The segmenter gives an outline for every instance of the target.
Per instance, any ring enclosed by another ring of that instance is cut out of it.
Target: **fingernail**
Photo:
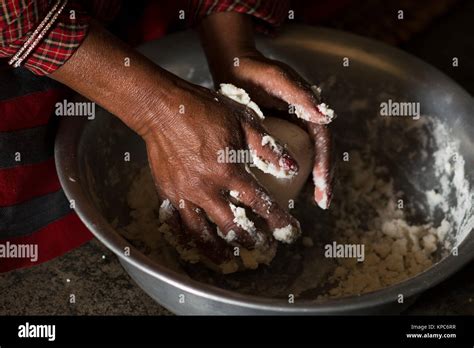
[[[324,210],[328,209],[328,202],[327,195],[323,194],[322,199],[317,201],[318,206],[322,209]]]
[[[328,209],[330,205],[332,197],[331,196],[333,195],[326,193],[328,192],[318,189],[320,188],[315,188],[315,194],[314,192],[315,200],[316,202],[319,207],[324,210]]]
[[[295,160],[290,157],[289,155],[285,154],[281,157],[280,163],[282,166],[284,170],[290,171],[294,171],[294,172],[298,171],[298,166]]]

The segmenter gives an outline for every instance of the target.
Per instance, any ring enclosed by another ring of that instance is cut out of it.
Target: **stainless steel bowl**
[[[94,235],[117,255],[124,268],[145,292],[175,314],[361,314],[401,311],[418,294],[453,274],[473,257],[474,238],[470,230],[458,244],[458,256],[450,255],[415,277],[372,293],[342,299],[319,302],[312,299],[298,299],[291,305],[286,299],[242,294],[199,282],[156,263],[133,247],[130,256],[124,255],[123,249],[131,245],[111,226],[111,221],[118,218],[118,225],[126,223],[129,211],[124,198],[133,178],[131,174],[147,162],[143,141],[111,115],[101,109],[93,121],[75,118],[62,121],[56,144],[55,157],[60,180],[68,198],[75,200],[77,213]],[[472,139],[474,132],[474,109],[472,97],[450,79],[432,67],[401,51],[367,39],[337,31],[300,26],[287,27],[277,39],[259,38],[258,45],[267,55],[289,63],[310,81],[326,81],[325,96],[341,115],[333,127],[339,138],[357,137],[357,124],[367,114],[349,111],[347,105],[356,98],[373,98],[379,91],[422,102],[424,113],[443,119],[450,127],[453,136],[461,141],[460,153],[466,161],[466,170],[470,184],[474,187],[474,155]],[[139,50],[158,64],[174,73],[195,83],[210,87],[210,78],[205,59],[194,32],[182,32],[143,46]],[[350,58],[351,69],[343,68],[342,57]],[[124,163],[122,155],[129,151],[133,160]],[[404,306],[397,303],[399,293],[405,296]],[[112,178],[111,167],[116,172]]]

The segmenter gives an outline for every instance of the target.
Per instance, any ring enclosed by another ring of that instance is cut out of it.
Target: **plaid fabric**
[[[61,85],[50,79],[34,75],[24,68],[15,69],[2,65],[5,61],[0,60],[0,244],[7,242],[14,244],[38,244],[38,261],[22,258],[0,258],[0,273],[14,269],[39,264],[60,255],[90,240],[92,235],[70,207],[60,185],[56,172],[53,154],[53,131],[52,117],[55,103],[64,99],[67,95]],[[74,52],[85,38],[89,21],[89,14],[102,21],[112,19],[120,6],[119,0],[89,1],[81,0],[82,11],[72,0],[46,38],[27,60],[26,67],[38,75],[45,75],[60,67]],[[184,9],[193,15],[196,9],[197,16],[187,15],[185,26],[211,13],[226,10],[247,13],[275,25],[279,20],[275,19],[268,1],[259,9],[260,2],[247,1],[247,6],[241,1],[227,2],[180,0],[147,0],[155,6],[155,10],[144,13],[150,18],[141,29],[150,36],[156,27],[161,27],[157,34],[164,34],[170,26],[170,22],[177,19],[177,11]],[[0,56],[7,58],[15,53],[53,5],[53,1],[41,0],[0,0]],[[15,153],[21,153],[21,163],[15,160]],[[74,19],[70,17],[72,9],[77,9]]]
[[[54,71],[67,61],[79,46],[86,36],[88,26],[89,16],[81,7],[78,2],[70,1],[50,30],[48,34],[30,55],[24,64],[29,70],[38,75],[44,75]],[[0,57],[9,57],[15,54],[43,19],[53,5],[52,1],[44,0],[34,0],[30,1],[18,0],[1,1],[0,10]]]
[[[232,11],[251,15],[259,20],[261,24],[265,23],[274,26],[280,25],[285,19],[288,14],[290,2],[289,0],[191,0],[192,7],[195,12],[195,21],[213,13],[222,12],[228,12]]]
[[[24,64],[29,70],[38,75],[45,75],[53,72],[68,60],[86,37],[90,19],[89,15],[79,1],[70,1],[50,30],[48,34],[30,55]],[[49,0],[6,0],[0,2],[0,57],[10,57],[15,54],[46,15],[54,3]],[[274,25],[280,24],[284,19],[288,9],[288,0],[189,0],[191,8],[195,13],[195,23],[201,18],[215,12],[232,11],[249,14],[264,22]],[[91,10],[103,9],[105,16],[115,12],[118,2],[113,0],[97,0],[92,2]]]

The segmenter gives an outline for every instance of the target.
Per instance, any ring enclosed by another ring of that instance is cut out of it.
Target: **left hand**
[[[246,90],[250,96],[260,107],[285,111],[284,115],[291,116],[288,110],[295,111],[299,123],[303,123],[314,142],[315,150],[315,158],[313,172],[313,180],[315,185],[314,198],[317,204],[323,209],[329,208],[332,195],[332,141],[329,129],[326,125],[332,120],[320,111],[320,98],[317,92],[313,91],[310,84],[305,80],[293,69],[284,63],[267,58],[256,49],[253,34],[253,27],[251,16],[240,14],[232,11],[212,14],[203,20],[199,29],[202,44],[206,53],[211,72],[216,86],[220,83],[231,83]]]
[[[231,83],[246,90],[253,101],[263,108],[283,111],[283,115],[291,116],[288,111],[290,105],[297,106],[306,111],[306,120],[295,117],[290,118],[305,127],[313,140],[315,148],[315,155],[313,171],[313,181],[315,185],[314,194],[314,201],[323,209],[328,209],[332,196],[333,161],[332,150],[332,139],[330,131],[326,124],[332,121],[319,111],[318,106],[321,102],[318,95],[312,90],[311,85],[300,76],[289,66],[281,62],[267,58],[255,50],[239,56],[239,65],[215,72],[221,82]]]

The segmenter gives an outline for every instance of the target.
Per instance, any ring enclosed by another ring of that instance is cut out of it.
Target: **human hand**
[[[281,62],[267,58],[255,50],[239,56],[239,65],[230,67],[225,71],[215,72],[220,80],[232,83],[246,90],[254,101],[264,108],[283,111],[282,115],[294,114],[293,120],[297,119],[306,128],[314,143],[315,153],[313,172],[314,192],[314,200],[323,210],[329,207],[332,196],[333,163],[331,134],[327,124],[332,121],[335,115],[327,110],[327,106],[321,102],[318,90],[312,86],[287,65]],[[221,69],[226,66],[221,65]]]
[[[287,228],[288,233],[281,241],[290,243],[300,235],[299,224],[286,210],[282,209],[246,169],[246,163],[235,163],[219,160],[219,154],[226,149],[235,150],[255,150],[248,153],[279,169],[286,176],[296,175],[298,168],[297,163],[282,145],[277,152],[268,144],[262,146],[262,138],[267,134],[254,111],[224,96],[201,87],[177,79],[176,84],[179,88],[175,92],[168,108],[157,120],[152,121],[142,135],[146,143],[150,165],[160,197],[168,199],[180,217],[180,227],[174,217],[174,228],[179,227],[194,243],[205,256],[216,264],[220,264],[232,258],[231,248],[227,247],[225,242],[233,246],[241,246],[247,249],[258,249],[264,253],[268,250],[274,249],[274,238],[270,232]],[[217,233],[211,221],[218,227]],[[181,105],[183,113],[177,112]],[[264,223],[258,223],[256,216]]]
[[[286,233],[285,242],[292,242],[300,233],[299,222],[279,206],[246,170],[246,164],[218,160],[218,152],[227,149],[237,151],[253,149],[261,160],[279,170],[282,175],[292,175],[297,173],[298,165],[282,146],[280,152],[274,152],[270,144],[262,145],[262,138],[266,133],[254,112],[248,108],[212,91],[189,83],[159,67],[125,45],[96,24],[92,24],[88,35],[82,45],[65,64],[50,76],[69,86],[115,115],[145,140],[151,169],[159,195],[163,200],[168,199],[176,211],[172,214],[180,219],[175,225],[181,229],[175,232],[184,240],[193,242],[208,259],[218,264],[232,257],[229,246],[241,246],[250,250],[259,250],[270,255],[268,263],[274,253],[275,239],[271,233],[282,228]],[[128,66],[124,66],[124,56],[131,62]]]
[[[331,134],[327,126],[335,116],[325,103],[321,103],[319,90],[308,83],[291,67],[281,62],[267,58],[256,49],[253,37],[253,26],[250,16],[229,12],[210,15],[201,23],[200,30],[201,41],[206,53],[215,84],[226,83],[231,83],[246,90],[253,101],[263,108],[280,110],[284,112],[285,116],[296,116],[298,122],[304,126],[314,141],[315,153],[313,173],[314,191],[314,200],[323,209],[327,209],[330,204],[332,193],[333,163]]]

